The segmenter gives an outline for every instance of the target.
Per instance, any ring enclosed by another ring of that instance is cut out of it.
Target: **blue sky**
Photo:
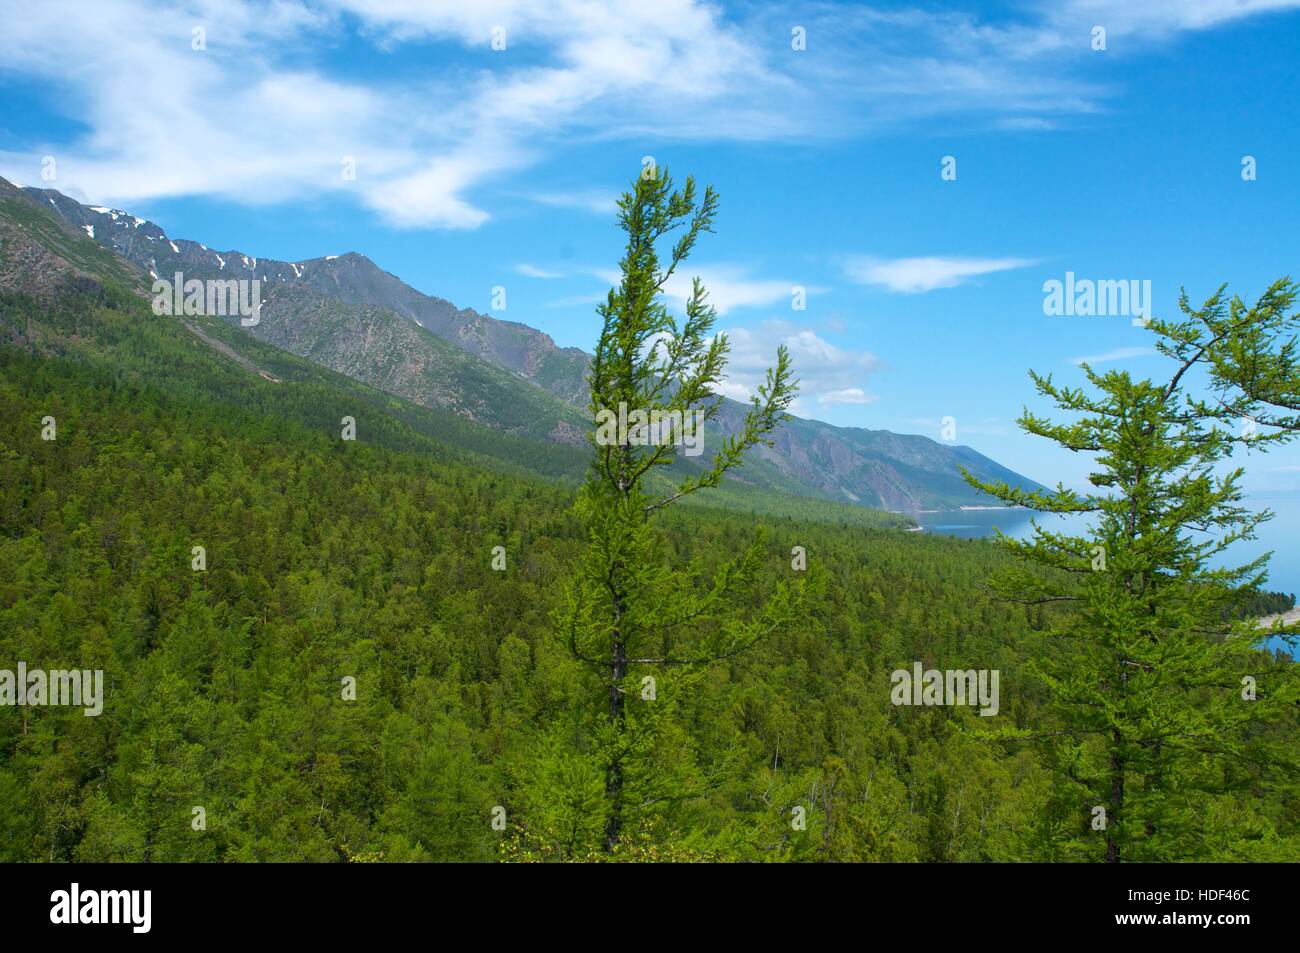
[[[1169,373],[1129,316],[1045,316],[1043,282],[1066,277],[1150,280],[1156,315],[1175,309],[1180,284],[1198,301],[1224,282],[1249,299],[1282,274],[1300,275],[1296,215],[1300,207],[1300,0],[1078,0],[1006,4],[627,3],[403,0],[176,3],[105,0],[95,3],[0,1],[0,176],[137,213],[208,247],[292,261],[355,249],[423,291],[547,331],[561,344],[590,348],[598,328],[591,305],[606,289],[620,253],[612,201],[649,155],[678,177],[690,172],[722,193],[717,233],[701,242],[690,271],[705,278],[735,348],[729,392],[743,397],[784,340],[805,386],[795,412],[833,423],[939,436],[943,417],[955,418],[957,439],[1040,481],[1082,486],[1088,461],[1018,433],[1013,420],[1031,398],[1027,367],[1078,381],[1077,358],[1164,378]],[[1300,492],[1300,447],[1251,461],[1250,486],[1264,495]],[[807,288],[807,310],[791,309],[792,287]],[[490,311],[494,286],[506,288],[506,311]],[[41,181],[43,157],[55,157],[55,181]],[[956,158],[956,180],[940,177],[944,156]],[[1256,179],[1242,180],[1242,157],[1255,157]],[[803,27],[806,49],[791,48],[794,28]],[[355,180],[341,174],[346,156],[355,158]],[[1105,28],[1105,50],[1093,49],[1096,26]]]

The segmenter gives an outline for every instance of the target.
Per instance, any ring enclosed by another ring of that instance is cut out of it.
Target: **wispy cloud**
[[[1122,347],[1098,354],[1071,358],[1070,363],[1076,365],[1087,364],[1091,366],[1156,355],[1158,351],[1149,347]]]
[[[693,280],[698,277],[705,288],[708,303],[721,315],[746,307],[792,307],[796,287],[801,288],[805,304],[808,296],[822,293],[823,288],[801,286],[793,280],[754,277],[746,266],[730,263],[717,263],[689,269],[689,273],[675,273],[664,286],[664,295],[682,309],[693,291]],[[617,287],[622,279],[621,272],[610,268],[581,267],[575,273],[596,278],[606,288]],[[586,303],[605,300],[605,292],[597,295],[580,295],[554,304]],[[535,277],[566,277],[559,273],[544,272]]]
[[[602,215],[612,216],[617,210],[617,195],[611,192],[590,191],[532,193],[521,195],[525,199],[545,206],[580,210]]]
[[[727,370],[727,380],[721,390],[727,396],[740,400],[748,400],[774,362],[777,346],[782,343],[788,348],[800,382],[801,403],[811,399],[823,405],[872,403],[878,398],[865,389],[867,378],[881,367],[881,361],[871,352],[844,350],[830,343],[811,330],[778,320],[767,320],[754,329],[734,326],[726,330],[731,349]]]
[[[997,122],[997,128],[1015,131],[1045,131],[1057,128],[1057,122],[1036,116],[1014,116],[1002,119]]]
[[[161,197],[206,196],[256,204],[345,196],[397,227],[477,228],[494,214],[486,195],[522,194],[545,205],[609,213],[611,196],[597,191],[552,191],[514,184],[490,194],[486,189],[579,145],[602,141],[801,141],[867,134],[939,115],[964,115],[991,128],[1046,129],[1065,117],[1095,111],[1113,92],[1085,72],[1087,30],[1096,22],[1126,42],[1113,44],[1115,55],[1131,55],[1179,33],[1299,5],[1298,0],[1062,0],[1012,17],[984,18],[976,13],[824,3],[800,11],[810,47],[802,54],[789,49],[790,13],[773,0],[726,9],[702,0],[498,0],[470,4],[455,0],[115,0],[52,0],[23,4],[4,0],[0,69],[48,92],[37,106],[55,112],[70,132],[56,141],[26,141],[0,154],[0,173],[27,185],[37,183],[44,153],[59,160],[55,187],[101,204],[120,205]],[[400,71],[367,74],[337,52],[353,44],[399,57]],[[902,284],[922,290],[970,275],[951,274]],[[191,49],[193,28],[206,30],[206,50]],[[505,50],[491,50],[495,28],[504,28]],[[355,178],[343,174],[346,156],[355,160]]]
[[[594,306],[606,300],[606,294],[590,294],[569,296],[551,301],[544,304],[547,309],[560,308],[587,307]]]
[[[820,288],[803,287],[791,279],[754,278],[744,266],[733,264],[715,264],[691,269],[690,275],[678,273],[668,280],[664,290],[667,296],[683,307],[692,293],[694,276],[700,279],[708,295],[707,300],[721,315],[743,307],[766,307],[779,304],[791,309],[796,287],[802,287],[805,296],[822,292]]]
[[[929,257],[882,259],[866,257],[855,257],[846,261],[844,271],[850,280],[863,284],[881,286],[898,293],[914,294],[956,286],[970,279],[989,274],[1026,267],[1036,263],[1038,259],[1020,258]]]
[[[528,263],[521,263],[515,266],[515,270],[519,273],[527,277],[546,280],[557,279],[564,277],[563,273],[543,269]]]
[[[609,134],[615,117],[646,129],[678,107],[725,99],[747,82],[763,82],[764,70],[757,54],[721,22],[718,10],[689,0],[671,0],[651,6],[626,0],[596,6],[581,0],[485,3],[309,0],[150,3],[143,0],[100,0],[92,6],[67,0],[50,0],[5,17],[0,39],[0,68],[46,81],[52,107],[64,109],[90,133],[67,142],[32,144],[32,151],[0,153],[0,171],[24,183],[36,181],[44,152],[58,159],[58,187],[110,204],[181,195],[208,195],[254,203],[348,194],[397,227],[475,228],[491,216],[472,196],[485,183],[520,170],[572,138]],[[445,56],[433,57],[422,75],[360,78],[327,54],[347,35],[393,53],[410,44],[440,44]],[[495,57],[491,69],[464,71],[456,58],[468,51]],[[507,48],[494,54],[490,45],[495,27],[505,28]],[[205,29],[206,49],[191,49],[192,28]],[[139,90],[150,89],[149,108],[141,108]],[[355,177],[343,174],[347,156],[354,160]]]
[[[1232,20],[1300,7],[1300,0],[1145,0],[1141,3],[1133,3],[1128,0],[1069,0],[1056,6],[1051,15],[1053,21],[1063,24],[1086,23],[1105,26],[1109,34],[1124,34],[1142,33],[1149,36],[1166,37],[1179,31],[1207,29]]]
[[[818,403],[825,405],[842,404],[867,404],[877,401],[879,396],[866,394],[861,388],[854,387],[823,393],[817,396]]]
[[[605,268],[593,267],[581,268],[582,273],[590,275],[596,278],[608,287],[616,287],[621,281],[621,274],[618,270]]]

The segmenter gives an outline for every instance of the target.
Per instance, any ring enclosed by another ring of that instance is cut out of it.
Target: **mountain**
[[[170,238],[158,225],[117,209],[84,205],[56,191],[30,188],[21,191],[150,276],[168,279],[178,270],[187,277],[261,279],[263,287],[262,323],[248,330],[256,337],[393,394],[519,435],[577,446],[584,443],[586,354],[577,348],[559,348],[549,336],[522,323],[500,320],[420,292],[357,252],[293,262],[251,257],[239,251],[216,251],[196,242]],[[970,488],[957,469],[962,465],[980,477],[1033,489],[1039,485],[965,446],[949,446],[921,436],[837,426],[795,417],[777,433],[773,447],[759,447],[737,478],[745,484],[778,492],[898,511],[909,511],[993,502]],[[718,421],[722,434],[736,432],[747,405],[726,400]]]
[[[337,447],[344,415],[356,420],[358,449],[372,447],[406,454],[423,467],[454,459],[475,468],[492,488],[498,478],[561,481],[568,495],[589,464],[589,449],[480,424],[465,414],[404,399],[284,350],[216,316],[200,315],[160,319],[152,314],[146,276],[73,226],[0,180],[0,363],[17,354],[37,358],[30,368],[46,389],[47,412],[63,421],[55,378],[109,380],[112,387],[147,407],[199,406],[206,421],[219,427],[241,419],[265,442],[324,438]],[[797,519],[856,528],[902,528],[911,524],[905,516],[730,482],[686,504],[688,509],[721,509],[763,518]],[[657,474],[651,488],[668,492],[668,474]],[[394,318],[424,338],[431,335],[404,319]],[[457,360],[477,362],[476,358],[452,348]],[[537,389],[518,379],[515,386],[528,393]]]
[[[53,190],[26,189],[27,196],[57,214],[71,226],[154,278],[182,273],[189,279],[260,279],[264,298],[260,325],[248,329],[255,337],[386,391],[428,406],[444,409],[513,434],[538,437],[575,446],[584,444],[583,419],[576,407],[527,383],[519,374],[479,358],[382,306],[360,300],[356,281],[381,273],[363,256],[350,255],[293,263],[254,259],[237,252],[219,253],[191,240],[171,240],[157,225],[116,210],[85,206]]]
[[[357,252],[293,262],[253,258],[237,251],[218,252],[194,241],[169,238],[159,226],[119,210],[83,205],[57,191],[29,188],[23,191],[58,213],[66,221],[152,275],[169,278],[176,270],[199,277],[256,278],[293,296],[333,300],[349,306],[380,309],[409,319],[438,337],[491,364],[510,369],[572,405],[585,408],[586,392],[583,377],[589,357],[577,348],[558,348],[548,335],[520,323],[501,320],[457,307],[444,299],[420,293]]]
[[[104,277],[128,287],[142,287],[142,277],[113,253],[92,242],[78,240],[78,236],[55,218],[44,214],[18,189],[0,177],[0,288],[42,296],[56,288],[94,289]]]

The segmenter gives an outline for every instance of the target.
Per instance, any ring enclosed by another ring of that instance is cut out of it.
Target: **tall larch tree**
[[[1255,366],[1249,349],[1271,339],[1286,292],[1275,285],[1254,308],[1226,305],[1221,291],[1196,310],[1183,297],[1183,320],[1150,322],[1161,352],[1171,360],[1171,375],[1163,381],[1134,379],[1126,370],[1100,373],[1082,364],[1088,388],[1070,388],[1031,372],[1036,389],[1071,419],[1056,423],[1026,409],[1018,422],[1025,431],[1092,458],[1091,491],[1032,491],[966,476],[971,484],[1005,502],[1050,514],[1087,514],[1086,536],[1039,524],[1026,540],[999,539],[1025,562],[993,579],[994,587],[1009,600],[1060,608],[1028,666],[1046,688],[1055,719],[1048,726],[1005,734],[1041,743],[1060,782],[1060,800],[1077,820],[1061,840],[1063,854],[1108,861],[1201,859],[1226,837],[1215,829],[1215,800],[1234,790],[1243,793],[1289,769],[1274,761],[1261,726],[1288,715],[1300,696],[1294,663],[1259,650],[1260,633],[1235,610],[1266,581],[1266,556],[1232,567],[1223,553],[1253,534],[1271,514],[1246,506],[1234,450],[1265,450],[1289,434],[1239,426],[1235,416],[1255,403],[1234,390],[1228,368]]]
[[[672,705],[645,673],[675,666],[692,669],[739,653],[794,617],[798,586],[781,583],[762,600],[754,592],[764,552],[761,532],[744,552],[706,575],[697,567],[671,569],[651,520],[675,502],[716,485],[779,426],[797,389],[786,348],[781,346],[738,431],[723,437],[715,425],[694,433],[691,421],[715,422],[722,400],[716,389],[723,380],[729,345],[725,335],[714,333],[716,314],[699,279],[694,279],[680,320],[665,303],[666,288],[703,233],[712,231],[719,198],[710,186],[699,196],[692,177],[677,191],[666,170],[648,168],[619,200],[618,222],[627,236],[619,283],[598,310],[603,324],[590,368],[590,409],[594,423],[630,418],[630,427],[592,430],[593,462],[576,504],[589,538],[556,622],[571,655],[597,672],[603,686],[604,714],[595,747],[605,775],[604,849],[615,850],[629,814],[650,801],[680,796],[681,792],[642,792],[633,804],[628,797],[629,774],[660,734]],[[705,464],[684,455],[686,442],[699,438],[720,442]],[[629,699],[654,699],[631,707]],[[673,422],[662,429],[654,426],[656,420]],[[664,260],[660,249],[672,240]]]

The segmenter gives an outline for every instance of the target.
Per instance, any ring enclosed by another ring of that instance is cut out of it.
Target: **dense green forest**
[[[524,468],[533,447],[360,386],[206,321],[200,324],[264,370],[265,377],[212,350],[174,320],[153,318],[139,298],[111,289],[49,302],[12,294],[0,304],[0,515],[0,665],[103,669],[107,688],[102,716],[57,706],[0,708],[0,859],[11,861],[534,860],[602,857],[604,779],[592,756],[604,686],[559,643],[552,615],[586,537],[574,509],[574,464],[556,447],[553,479]],[[1052,729],[1044,688],[1027,667],[1062,609],[998,600],[987,580],[1015,560],[989,543],[902,532],[897,521],[857,526],[836,506],[791,513],[729,510],[716,504],[668,512],[660,525],[662,558],[706,574],[751,541],[758,513],[766,529],[758,593],[803,572],[809,601],[798,624],[702,670],[661,673],[657,750],[647,754],[663,793],[638,804],[615,858],[875,861],[1102,860],[1103,843],[1090,826],[1089,808],[1056,783],[1033,742],[993,735],[971,707],[894,707],[889,672],[910,666],[1001,671],[1000,722],[1023,732]],[[1169,859],[1300,860],[1300,803],[1294,779],[1239,764],[1200,804],[1192,835],[1165,847]],[[1297,712],[1253,737],[1252,746],[1298,760]],[[357,440],[339,439],[343,415],[357,419]],[[807,570],[792,568],[793,547],[806,547]],[[204,546],[206,569],[192,569],[192,547]],[[57,439],[42,440],[43,418],[55,419]],[[1283,664],[1260,652],[1259,667]]]
[[[1296,604],[1296,597],[1294,593],[1266,592],[1262,592],[1246,600],[1237,610],[1238,617],[1247,618],[1258,618],[1276,614],[1285,613],[1295,608]]]

